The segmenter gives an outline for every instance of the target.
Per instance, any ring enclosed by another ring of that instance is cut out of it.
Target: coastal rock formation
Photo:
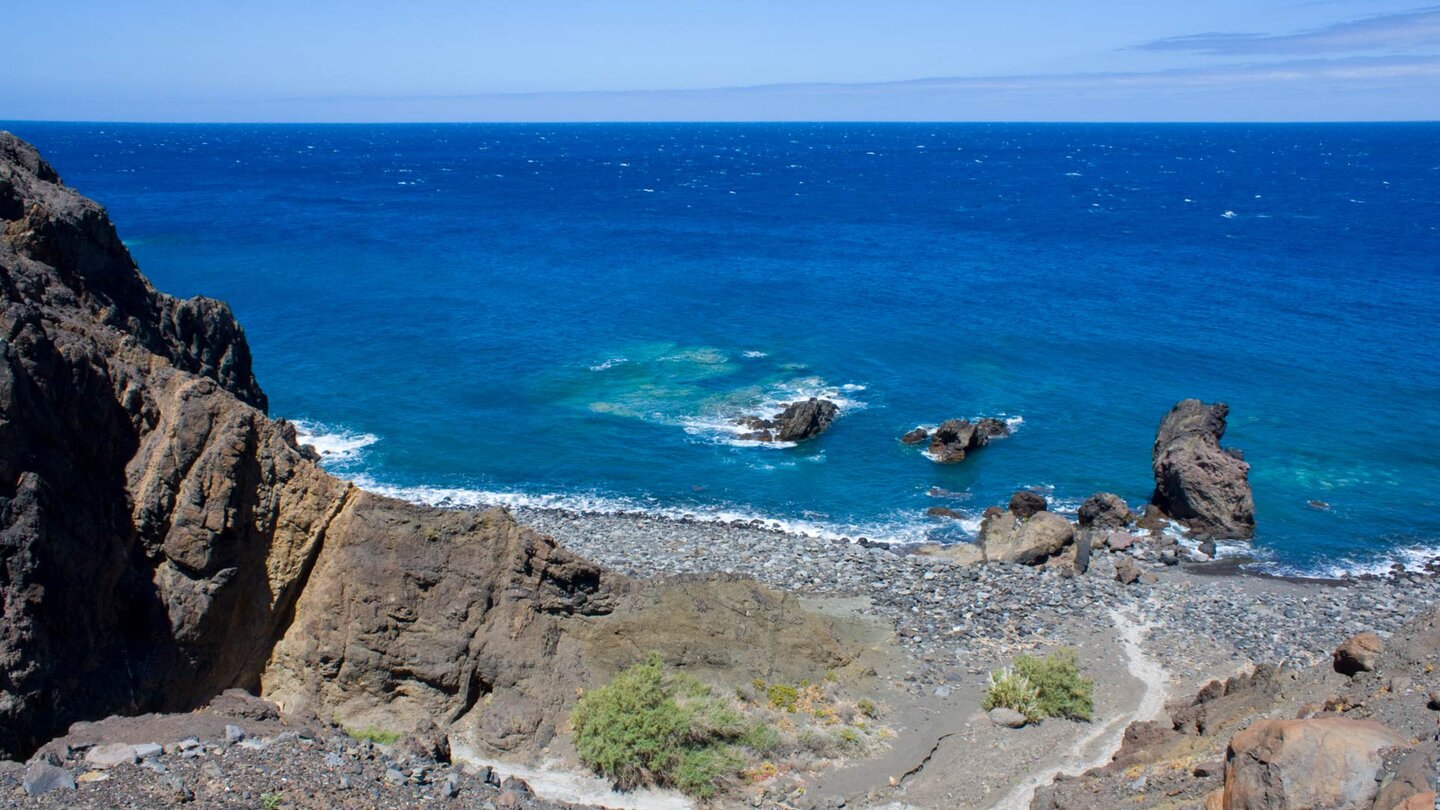
[[[1224,810],[1267,810],[1271,808],[1369,808],[1378,792],[1377,776],[1382,766],[1382,750],[1408,744],[1397,732],[1373,721],[1328,717],[1300,720],[1261,720],[1235,735],[1227,753],[1223,799]]]
[[[751,432],[740,435],[741,439],[764,442],[797,442],[816,437],[828,428],[838,416],[839,408],[833,401],[811,397],[807,400],[790,403],[779,413],[768,419],[749,417],[739,420],[737,424],[751,428]]]
[[[1348,678],[1338,676],[1328,660],[1300,670],[1270,665],[1256,666],[1251,672],[1207,684],[1190,700],[1168,704],[1169,721],[1136,722],[1127,729],[1122,746],[1110,763],[1075,778],[1059,779],[1037,792],[1032,810],[1107,810],[1120,806],[1144,808],[1200,807],[1224,810],[1325,807],[1376,810],[1434,806],[1437,771],[1435,715],[1426,705],[1426,695],[1440,686],[1440,612],[1430,612],[1401,627],[1374,657],[1374,669]]]
[[[532,752],[545,745],[580,690],[652,648],[689,667],[728,661],[748,679],[775,673],[794,680],[846,666],[855,656],[826,623],[792,600],[754,584],[704,581],[636,583],[566,551],[501,510],[467,511],[422,507],[366,493],[325,473],[296,441],[295,426],[268,417],[243,332],[224,304],[206,299],[179,300],[156,291],[137,269],[102,208],[66,187],[30,146],[0,133],[0,678],[0,756],[24,756],[77,721],[146,712],[188,712],[233,687],[260,692],[291,713],[319,715],[350,727],[419,733],[414,744],[439,754],[436,724],[483,754]],[[814,401],[792,413],[796,424],[826,424],[834,410]]]
[[[1228,406],[1223,403],[1206,404],[1196,399],[1186,399],[1176,404],[1161,423],[1153,449],[1153,467],[1155,487],[1152,503],[1171,518],[1181,523],[1198,536],[1228,539],[1250,539],[1255,525],[1253,498],[1248,480],[1249,465],[1237,451],[1220,448],[1220,441],[1225,431]]]
[[[973,423],[966,419],[951,419],[941,423],[930,436],[928,451],[934,461],[941,463],[957,463],[964,460],[969,452],[988,444],[992,438],[1006,437],[1011,433],[1009,427],[1004,421],[993,418],[983,418]]]
[[[101,206],[69,190],[31,146],[0,133],[0,615],[0,754],[22,755],[78,719],[122,713],[189,709],[232,686],[257,688],[274,646],[295,623],[354,622],[353,641],[338,658],[326,647],[314,659],[317,670],[379,680],[399,694],[454,691],[457,703],[483,680],[506,684],[506,665],[487,669],[496,637],[534,649],[513,665],[560,672],[553,662],[561,617],[604,611],[611,576],[496,513],[460,516],[370,496],[324,473],[296,447],[294,427],[268,418],[243,332],[223,303],[207,299],[180,300],[157,292],[139,272]],[[300,597],[316,570],[327,579],[299,608]],[[451,642],[419,656],[422,634]],[[367,596],[356,586],[368,580],[386,582]],[[382,560],[397,561],[403,545],[405,563],[382,572]],[[296,660],[298,643],[285,644],[286,660]],[[309,608],[339,611],[328,617],[312,616]]]
[[[917,427],[902,435],[900,440],[906,444],[917,444],[926,440],[929,436],[929,431],[922,427]]]
[[[1074,527],[1062,517],[1047,511],[1040,511],[1023,520],[1011,510],[989,510],[982,522],[977,543],[983,551],[987,562],[1037,564],[1059,553],[1074,540]]]

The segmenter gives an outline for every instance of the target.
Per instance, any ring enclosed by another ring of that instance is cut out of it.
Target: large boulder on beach
[[[1227,810],[1281,810],[1292,808],[1370,808],[1380,788],[1377,777],[1382,768],[1382,752],[1408,742],[1394,730],[1373,721],[1334,717],[1297,720],[1260,720],[1232,737],[1226,758],[1223,808]]]
[[[952,419],[942,422],[930,436],[928,450],[932,458],[939,463],[957,463],[964,460],[970,452],[989,443],[991,439],[1008,436],[1011,431],[1004,421],[993,418],[983,418],[973,423],[966,419]]]
[[[1047,511],[1038,512],[1023,520],[1009,510],[997,510],[988,512],[981,526],[977,543],[983,549],[987,562],[1015,563],[1032,565],[1041,563],[1060,552],[1075,539],[1074,527],[1062,517]]]
[[[777,425],[776,435],[777,441],[794,442],[802,441],[817,436],[829,427],[838,415],[839,407],[831,400],[812,398],[807,400],[791,403],[774,419]]]
[[[1176,404],[1162,420],[1153,449],[1152,462],[1155,486],[1152,502],[1169,517],[1183,524],[1196,535],[1217,538],[1248,539],[1253,536],[1255,523],[1253,499],[1248,479],[1249,466],[1239,452],[1222,448],[1219,443],[1225,432],[1228,407],[1225,403],[1206,404],[1197,399],[1186,399]]]
[[[1079,508],[1077,515],[1080,526],[1084,528],[1107,529],[1120,529],[1130,524],[1135,517],[1124,500],[1116,494],[1104,492],[1094,494],[1085,500]]]

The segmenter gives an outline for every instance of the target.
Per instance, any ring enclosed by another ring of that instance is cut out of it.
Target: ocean
[[[1160,417],[1181,397],[1230,403],[1227,445],[1243,449],[1252,467],[1258,534],[1248,549],[1266,571],[1323,575],[1385,570],[1395,561],[1418,566],[1440,551],[1440,124],[1223,125],[846,124],[442,125],[160,125],[4,122],[1,126],[36,144],[70,184],[106,205],[141,268],[163,291],[228,300],[246,329],[273,415],[297,421],[338,473],[377,491],[443,504],[501,503],[776,521],[796,531],[898,541],[963,541],[985,507],[1034,487],[1066,511],[1095,491],[1115,491],[1139,508],[1151,491],[1150,450]],[[842,415],[824,436],[794,447],[740,441],[733,420],[812,394],[837,400]],[[979,415],[1008,418],[1016,431],[955,466],[939,466],[897,438],[914,426]],[[967,520],[926,517],[936,504],[960,511]]]

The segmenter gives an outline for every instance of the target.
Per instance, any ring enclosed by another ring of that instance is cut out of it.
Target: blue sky
[[[951,0],[790,2],[747,0],[592,0],[349,2],[51,0],[14,5],[5,12],[5,81],[0,84],[0,119],[172,121],[992,120],[1071,121],[1440,120],[1440,7],[1381,0],[1132,0]]]

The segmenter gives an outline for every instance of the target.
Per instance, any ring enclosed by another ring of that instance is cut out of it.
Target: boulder
[[[1378,792],[1377,776],[1382,768],[1382,751],[1407,744],[1405,739],[1389,728],[1373,721],[1334,717],[1297,720],[1260,720],[1232,737],[1226,756],[1224,810],[1281,810],[1288,808],[1370,808]]]
[[[993,512],[988,511],[980,529],[978,545],[983,549],[987,562],[1038,564],[1059,553],[1075,539],[1074,527],[1062,517],[1047,511],[1039,512],[1024,521],[1008,510]]]
[[[1048,504],[1044,497],[1036,493],[1028,491],[1017,491],[1010,498],[1008,508],[1021,520],[1027,519],[1036,513],[1047,510]]]
[[[963,519],[963,515],[955,510],[946,507],[934,506],[926,509],[926,515],[934,517],[941,517],[953,519]]]
[[[1116,565],[1116,572],[1115,576],[1116,580],[1125,585],[1130,585],[1140,580],[1142,573],[1140,569],[1132,559],[1128,557],[1122,557]]]
[[[787,442],[803,441],[817,436],[829,427],[838,415],[839,409],[835,403],[828,400],[813,397],[807,400],[791,403],[774,419],[776,426],[775,440]]]
[[[1132,522],[1134,517],[1125,501],[1119,496],[1112,493],[1096,493],[1089,497],[1079,508],[1077,517],[1080,526],[1085,528],[1106,529],[1120,529]]]
[[[1369,672],[1375,670],[1377,658],[1384,649],[1384,641],[1372,632],[1362,632],[1342,642],[1334,651],[1332,658],[1335,671],[1348,676],[1353,676],[1361,672]]]
[[[1124,551],[1132,547],[1135,541],[1135,536],[1127,532],[1117,531],[1112,531],[1106,536],[1105,545],[1110,551]]]
[[[978,545],[971,543],[955,543],[946,545],[936,544],[927,544],[920,546],[916,549],[917,553],[935,557],[960,565],[974,565],[986,562],[984,551]]]
[[[84,758],[85,763],[94,770],[106,770],[124,764],[131,764],[137,761],[137,753],[134,745],[119,743],[95,746],[87,751]]]
[[[1025,715],[1013,709],[1002,707],[997,707],[989,710],[987,714],[992,723],[999,727],[1017,729],[1026,725],[1028,721]]]
[[[901,436],[901,441],[906,444],[917,444],[923,441],[929,437],[929,433],[925,428],[917,427],[912,430],[907,432]]]
[[[1152,462],[1155,484],[1152,503],[1199,536],[1247,540],[1253,536],[1255,523],[1253,498],[1248,480],[1249,465],[1238,452],[1221,448],[1220,441],[1225,432],[1228,406],[1223,403],[1206,404],[1196,399],[1186,399],[1176,404],[1161,422],[1153,449]]]
[[[22,781],[24,793],[31,796],[39,796],[60,789],[72,791],[76,790],[76,781],[70,772],[42,759],[35,759],[26,767]]]

